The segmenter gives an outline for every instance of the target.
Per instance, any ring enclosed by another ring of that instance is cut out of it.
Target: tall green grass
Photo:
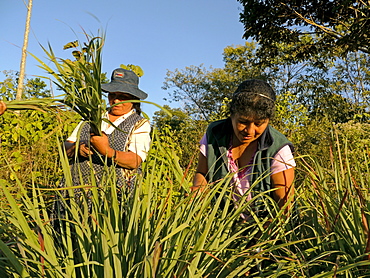
[[[369,236],[367,223],[369,219],[369,198],[368,185],[369,173],[356,173],[356,162],[345,156],[345,146],[333,147],[332,165],[324,168],[317,159],[302,156],[296,183],[297,191],[295,205],[296,209],[287,216],[282,214],[267,193],[262,196],[269,210],[269,214],[262,218],[255,216],[251,207],[252,202],[244,200],[236,209],[231,203],[228,183],[231,177],[227,177],[213,186],[211,190],[193,199],[185,196],[192,179],[180,166],[175,151],[154,134],[152,150],[143,166],[143,174],[139,175],[134,192],[117,192],[115,172],[107,165],[103,181],[98,187],[92,174],[91,188],[83,188],[91,191],[92,207],[89,211],[87,195],[76,200],[69,169],[68,160],[63,149],[59,146],[61,160],[67,187],[54,193],[59,195],[66,208],[59,231],[54,229],[48,214],[53,199],[48,199],[45,189],[38,188],[31,182],[29,188],[24,184],[18,184],[22,191],[21,199],[17,200],[10,194],[5,181],[0,181],[9,206],[7,217],[13,228],[0,243],[1,254],[0,277],[236,277],[249,275],[249,277],[369,277]],[[240,216],[241,211],[249,211],[255,221],[242,223]],[[271,217],[273,221],[269,227],[265,225]]]
[[[305,172],[305,177],[299,185],[300,198],[298,200],[298,205],[300,209],[302,226],[298,237],[313,238],[305,243],[305,248],[310,252],[303,253],[309,274],[313,273],[318,277],[370,277],[370,235],[369,231],[370,211],[370,176],[368,154],[365,149],[359,150],[355,160],[349,154],[349,146],[347,142],[340,144],[337,134],[333,132],[333,144],[331,150],[330,165],[322,166],[319,159],[308,157],[302,159],[302,166],[300,170]],[[362,159],[358,159],[359,152],[363,154]]]

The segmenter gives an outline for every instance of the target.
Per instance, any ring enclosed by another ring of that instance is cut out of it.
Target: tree
[[[23,86],[24,87],[23,92],[23,98],[27,99],[34,98],[38,98],[51,97],[51,93],[49,89],[47,89],[47,84],[39,78],[26,79]],[[17,87],[19,83],[19,73],[11,71],[3,71],[5,77],[4,81],[0,81],[0,99],[7,100],[15,100],[17,92]]]
[[[300,59],[304,59],[323,51],[338,51],[344,54],[350,52],[359,50],[370,54],[370,6],[368,2],[357,0],[334,0],[328,1],[314,0],[310,1],[306,0],[281,1],[275,0],[238,0],[243,6],[243,11],[240,15],[240,21],[243,23],[245,32],[244,35],[245,39],[251,38],[255,39],[261,45],[260,52],[268,56],[275,55],[277,50],[276,43],[282,43],[295,45],[292,58]],[[310,35],[309,40],[306,35]]]
[[[173,115],[171,116],[162,110],[157,111],[154,113],[153,122],[159,134],[163,144],[169,145],[176,150],[176,152],[180,159],[179,162],[183,169],[187,168],[194,169],[198,153],[198,144],[206,128],[206,122],[192,119],[189,114],[188,114],[179,108],[170,108],[167,104],[163,107]]]
[[[311,55],[310,59],[298,61],[292,60],[289,54],[294,45],[281,43],[275,45],[279,48],[277,56],[270,57],[267,63],[263,57],[258,56],[261,46],[248,42],[243,46],[229,46],[224,49],[224,54],[225,67],[216,69],[193,66],[173,72],[168,72],[164,88],[168,90],[172,89],[170,96],[172,100],[182,102],[182,111],[190,116],[189,119],[211,121],[228,117],[228,103],[237,85],[242,81],[249,78],[261,78],[267,80],[273,87],[277,94],[277,110],[276,117],[272,123],[277,128],[289,137],[296,145],[298,150],[311,150],[311,153],[316,153],[319,145],[324,147],[332,123],[345,123],[352,120],[365,122],[369,117],[367,109],[369,101],[370,83],[370,76],[367,66],[370,60],[370,55],[363,53],[349,53],[342,58],[336,57],[335,53],[323,52]],[[193,144],[197,145],[197,141],[193,140]]]
[[[27,15],[25,29],[24,37],[24,41],[22,49],[22,55],[20,67],[19,77],[17,90],[16,97],[17,100],[20,100],[22,96],[23,90],[24,85],[23,85],[25,74],[25,70],[27,54],[28,40],[29,31],[30,27],[30,23],[31,15],[33,0],[29,0],[27,10]]]
[[[263,70],[259,65],[261,61],[255,53],[257,46],[255,43],[246,42],[245,46],[231,46],[224,49],[223,57],[225,64],[224,68],[215,68],[206,69],[203,65],[187,67],[183,70],[168,71],[163,88],[165,90],[172,90],[169,94],[169,101],[181,102],[184,106],[184,110],[195,119],[209,120],[210,116],[222,110],[224,98],[230,98],[238,85],[244,80],[250,78],[261,78],[266,79],[269,73]]]
[[[168,128],[168,126],[174,131],[178,131],[182,129],[182,125],[191,118],[190,117],[190,116],[183,111],[182,109],[178,108],[172,108],[168,105],[164,105],[163,108],[170,112],[172,116],[171,117],[168,113],[163,110],[159,110],[155,112],[154,111],[153,121],[160,132],[161,131],[167,126]]]
[[[182,102],[185,112],[195,119],[212,120],[219,119],[227,114],[225,107],[239,83],[250,78],[259,78],[267,80],[274,88],[278,95],[288,92],[294,96],[295,101],[305,106],[310,117],[320,117],[327,116],[332,122],[343,122],[353,119],[354,115],[362,113],[368,97],[370,76],[365,74],[369,56],[364,54],[355,56],[346,55],[344,59],[339,59],[330,53],[319,53],[304,61],[292,61],[286,53],[291,51],[293,46],[281,43],[277,45],[279,55],[271,57],[268,62],[257,54],[262,48],[254,43],[247,42],[244,46],[230,46],[225,48],[223,53],[225,64],[224,68],[208,69],[201,66],[191,66],[181,70],[169,71],[163,88],[167,90],[172,89],[169,95],[172,101]],[[352,99],[352,95],[356,95],[356,100]],[[356,73],[360,69],[363,74]]]

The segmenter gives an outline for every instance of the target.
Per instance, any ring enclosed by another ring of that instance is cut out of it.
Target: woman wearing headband
[[[200,143],[200,151],[197,169],[193,183],[192,191],[202,191],[211,183],[218,181],[233,172],[232,182],[233,199],[236,203],[244,194],[248,193],[247,200],[251,200],[255,194],[272,189],[271,195],[281,209],[294,193],[293,185],[295,161],[292,154],[293,148],[292,144],[285,136],[269,125],[275,111],[275,92],[266,81],[253,79],[242,82],[233,95],[230,105],[230,117],[210,124]],[[261,180],[253,189],[249,190],[251,185],[257,180]],[[248,218],[248,215],[242,215],[243,218]]]

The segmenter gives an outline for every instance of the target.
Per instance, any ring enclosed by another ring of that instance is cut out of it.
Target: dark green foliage
[[[237,0],[243,5],[243,10],[240,16],[240,20],[244,26],[245,31],[244,35],[245,39],[252,38],[259,42],[262,46],[260,54],[274,57],[277,53],[277,44],[281,43],[294,45],[293,52],[290,53],[297,59],[305,59],[322,52],[339,50],[343,53],[360,50],[364,52],[369,53],[370,36],[369,38],[370,6],[363,1],[354,0],[350,1],[341,0],[337,1],[320,1],[318,0],[306,1],[297,0],[284,2],[273,0],[266,1],[262,0]],[[309,40],[305,39],[307,34],[314,35],[314,40]]]

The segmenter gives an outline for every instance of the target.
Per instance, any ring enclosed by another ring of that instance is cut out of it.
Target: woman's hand
[[[80,155],[84,157],[88,157],[88,156],[93,154],[92,150],[89,148],[86,141],[81,141],[79,145],[79,151],[78,149],[79,155]]]
[[[2,101],[0,101],[0,115],[2,115],[6,110],[6,104]]]
[[[82,156],[83,157],[87,157],[92,154],[93,154],[92,150],[88,147],[88,145],[86,141],[80,141],[78,147],[78,155]],[[68,157],[74,157],[76,150],[76,143],[71,141],[65,141],[64,144],[66,151]]]
[[[110,147],[107,135],[103,132],[102,136],[94,135],[96,134],[91,134],[90,142],[94,150],[101,154],[106,156],[109,158],[114,158],[114,162],[120,166],[124,168],[131,169],[136,169],[141,164],[142,160],[140,156],[135,153],[131,151],[125,151],[127,152],[115,150]]]
[[[104,133],[103,132],[102,136],[94,135],[96,134],[91,134],[91,137],[90,142],[93,147],[96,151],[102,155],[106,156],[110,158],[113,157],[114,153],[114,151],[111,147],[110,149],[108,138],[106,134]]]

